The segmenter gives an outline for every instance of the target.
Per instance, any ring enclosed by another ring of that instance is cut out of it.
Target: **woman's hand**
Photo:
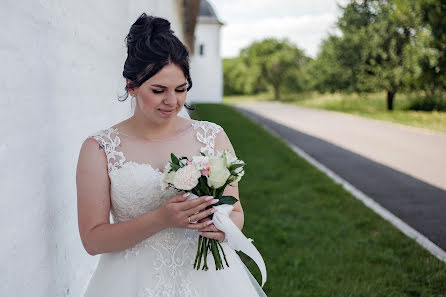
[[[215,239],[221,242],[225,239],[225,233],[216,228],[213,224],[210,224],[203,228],[198,230],[200,235],[211,239]],[[208,221],[212,222],[210,218],[209,217],[205,217],[205,218],[199,220],[198,223],[208,222]]]
[[[189,192],[185,194],[178,194],[167,201],[157,210],[161,213],[161,217],[164,221],[163,225],[167,228],[177,228],[198,229],[202,229],[208,226],[209,223],[213,223],[210,220],[198,222],[202,219],[207,217],[215,211],[215,209],[211,208],[204,210],[207,207],[218,202],[219,201],[211,196],[202,196],[195,199],[187,200]],[[191,223],[189,222],[189,216]]]

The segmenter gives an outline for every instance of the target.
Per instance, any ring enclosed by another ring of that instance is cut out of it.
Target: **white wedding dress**
[[[100,254],[97,267],[86,288],[85,297],[222,297],[251,297],[266,296],[262,289],[235,251],[226,242],[222,243],[229,266],[221,270],[216,270],[212,254],[208,255],[209,271],[197,270],[193,268],[198,242],[197,230],[177,228],[169,228],[161,231],[126,250]],[[170,158],[170,152],[179,157],[184,156],[191,157],[202,152],[207,154],[214,151],[215,139],[222,130],[221,126],[211,122],[191,120],[189,128],[169,139],[161,140],[148,140],[127,135],[112,127],[101,130],[89,136],[95,139],[104,149],[108,162],[108,174],[110,179],[111,213],[114,223],[130,220],[160,207],[167,200],[176,194],[174,189],[161,190],[160,183],[161,171]]]

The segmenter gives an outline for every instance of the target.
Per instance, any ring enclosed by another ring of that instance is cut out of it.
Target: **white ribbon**
[[[251,258],[256,263],[259,268],[261,272],[262,278],[262,288],[266,281],[267,277],[266,267],[263,259],[260,253],[252,243],[253,239],[246,237],[230,218],[229,215],[233,209],[232,205],[224,204],[213,207],[216,208],[216,212],[213,215],[213,223],[216,228],[225,233],[225,240],[232,249],[239,251],[241,251]],[[198,198],[199,197],[191,193],[187,200]]]
[[[214,207],[218,210],[213,214],[213,222],[216,228],[224,232],[229,246],[235,250],[241,251],[250,257],[256,263],[259,268],[261,272],[262,278],[262,288],[266,280],[267,276],[266,267],[263,259],[260,253],[252,243],[253,239],[246,237],[230,218],[229,215],[233,209],[232,205],[223,204]]]

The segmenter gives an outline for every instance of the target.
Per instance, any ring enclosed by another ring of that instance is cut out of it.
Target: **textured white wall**
[[[209,24],[197,23],[195,31],[195,50],[194,55],[191,60],[191,74],[193,85],[188,94],[188,102],[211,102],[218,103],[222,102],[223,94],[222,60],[220,54],[220,25],[216,24]],[[200,44],[204,44],[204,55],[200,57]]]
[[[105,1],[62,1],[44,0],[38,1],[4,0],[1,7],[0,56],[1,65],[0,87],[1,91],[0,108],[0,187],[2,191],[0,202],[0,226],[1,234],[0,257],[0,296],[28,297],[81,296],[96,264],[99,256],[91,257],[83,249],[78,232],[75,175],[78,155],[82,141],[91,133],[114,124],[128,116],[130,111],[129,100],[122,102],[117,101],[117,94],[123,94],[124,81],[122,71],[126,53],[124,39],[131,25],[143,11],[168,18],[172,23],[174,31],[181,35],[176,1],[157,0]]]

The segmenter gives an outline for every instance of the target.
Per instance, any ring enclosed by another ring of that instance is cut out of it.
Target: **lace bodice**
[[[107,158],[108,172],[110,180],[111,212],[114,223],[126,221],[137,217],[161,207],[163,203],[176,194],[176,190],[169,188],[163,191],[160,185],[161,171],[169,160],[171,152],[179,157],[184,156],[191,157],[200,153],[213,154],[216,136],[222,129],[219,125],[206,121],[192,121],[189,128],[172,138],[164,140],[149,140],[130,136],[120,132],[118,128],[111,127],[97,132],[89,136],[95,139],[104,150]],[[152,279],[148,280],[147,284],[156,284],[155,286],[142,288],[137,296],[199,296],[190,288],[191,283],[189,277],[198,243],[198,234],[196,230],[176,228],[168,228],[159,232],[124,251],[117,253],[125,261],[129,261],[142,253],[149,258],[151,263],[147,263],[155,274],[150,274]]]
[[[111,184],[111,212],[115,223],[128,220],[158,208],[177,192],[173,189],[162,190],[160,186],[161,171],[170,159],[170,152],[174,153],[179,157],[197,155],[201,152],[213,155],[216,135],[223,129],[218,125],[207,121],[193,121],[188,129],[173,138],[165,140],[148,140],[136,138],[120,133],[119,129],[111,127],[97,132],[89,136],[97,140],[104,150],[107,158],[108,166],[108,172]]]
[[[193,269],[199,236],[196,229],[167,228],[123,251],[101,254],[96,270],[89,284],[85,297],[97,297],[101,296],[114,297],[128,296],[143,297],[204,297],[209,296],[224,297],[233,296],[256,297],[266,296],[257,294],[251,284],[257,282],[253,277],[249,278],[249,272],[235,252],[226,242],[221,242],[231,267],[216,271],[212,255],[208,260],[209,271],[198,271]],[[160,185],[161,171],[170,159],[170,152],[179,157],[184,156],[191,157],[202,152],[208,154],[216,153],[217,136],[223,129],[215,123],[204,121],[191,121],[190,127],[172,138],[164,140],[148,140],[127,135],[115,127],[104,129],[89,136],[95,139],[104,150],[106,155],[110,185],[111,212],[114,223],[130,220],[158,208],[176,193],[172,188],[162,190]],[[225,290],[221,290],[221,285],[225,286]]]

